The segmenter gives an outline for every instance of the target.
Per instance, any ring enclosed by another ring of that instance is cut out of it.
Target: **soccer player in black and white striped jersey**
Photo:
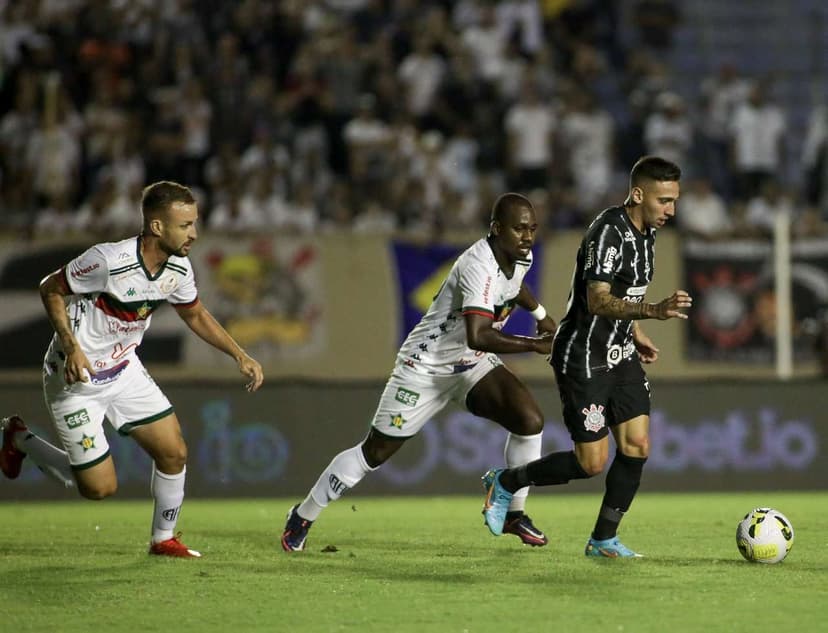
[[[623,205],[603,210],[590,225],[580,246],[566,312],[555,337],[551,359],[563,407],[563,417],[575,445],[573,451],[552,453],[526,465],[487,474],[491,484],[484,513],[491,532],[498,534],[500,508],[514,491],[529,485],[553,485],[601,474],[608,459],[610,429],[618,447],[606,478],[606,489],[599,515],[585,552],[589,556],[622,557],[639,556],[618,540],[617,529],[638,488],[649,450],[650,390],[642,364],[657,361],[659,350],[638,324],[643,319],[687,318],[685,311],[692,306],[692,298],[682,289],[656,304],[645,302],[645,294],[654,272],[654,247],[656,231],[675,215],[681,172],[677,165],[656,156],[646,156],[637,161],[630,174],[629,194]]]

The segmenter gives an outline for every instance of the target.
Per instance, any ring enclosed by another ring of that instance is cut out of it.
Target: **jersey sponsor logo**
[[[631,231],[628,230],[624,232],[623,237],[624,241],[627,242],[633,242],[635,238],[634,237]]]
[[[491,284],[492,280],[491,276],[488,276],[485,283],[482,296],[483,296],[484,302],[487,306],[490,302],[489,296],[490,294]]]
[[[586,270],[587,269],[591,269],[593,267],[595,259],[595,251],[596,245],[594,240],[588,243],[584,266]]]
[[[614,268],[615,259],[618,254],[618,250],[613,246],[609,246],[605,254],[602,266],[602,269],[605,274],[611,273]]]
[[[123,371],[128,365],[130,361],[129,360],[125,360],[120,363],[108,369],[102,370],[92,375],[91,376],[91,382],[95,385],[101,385],[110,383],[116,380]]]
[[[75,270],[71,270],[71,276],[75,278],[85,275],[99,268],[101,264],[95,263],[89,266]]]
[[[412,407],[416,405],[420,395],[419,393],[406,389],[402,387],[399,387],[395,396],[395,400],[401,403]]]
[[[92,421],[91,420],[86,409],[85,408],[66,415],[64,415],[64,420],[70,430],[88,423]]]
[[[132,287],[131,287],[125,292],[126,296],[130,297],[135,296],[136,292],[134,288]]]
[[[581,412],[585,415],[584,426],[587,431],[597,432],[605,426],[605,416],[603,415],[604,407],[603,405],[590,404],[589,408],[583,408]]]
[[[629,342],[624,345],[614,344],[609,347],[607,351],[607,364],[609,367],[613,367],[620,363],[623,360],[630,358],[635,352],[635,348],[634,343]]]

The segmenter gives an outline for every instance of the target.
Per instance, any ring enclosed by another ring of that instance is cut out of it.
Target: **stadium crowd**
[[[694,99],[679,96],[665,52],[681,19],[678,1],[638,0],[628,12],[611,0],[241,0],[0,0],[0,228],[36,237],[79,233],[110,237],[137,231],[139,191],[146,183],[171,178],[192,185],[198,193],[206,228],[231,232],[404,232],[434,237],[447,230],[477,230],[486,224],[493,199],[505,189],[529,194],[545,227],[581,227],[600,209],[622,198],[630,165],[642,154],[658,154],[681,165],[688,177],[678,216],[680,229],[707,239],[767,233],[775,213],[791,213],[799,235],[824,234],[828,212],[828,110],[814,108],[802,156],[785,156],[786,112],[774,102],[768,82],[727,64],[701,84]],[[795,161],[801,174],[795,186],[776,178],[783,161]],[[628,20],[629,37],[621,38],[620,20]]]

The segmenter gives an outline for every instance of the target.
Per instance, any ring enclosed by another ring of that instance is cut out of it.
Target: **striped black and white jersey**
[[[67,310],[73,332],[81,348],[98,373],[96,378],[102,381],[114,379],[133,355],[150,323],[152,312],[165,301],[178,306],[191,306],[197,304],[198,296],[192,267],[188,257],[171,256],[154,275],[146,269],[140,251],[140,237],[132,237],[120,242],[96,244],[67,264],[61,271],[72,294],[68,299]],[[54,363],[62,354],[60,340],[55,333],[46,355],[46,363]]]
[[[588,228],[579,248],[565,316],[560,323],[554,340],[551,364],[556,370],[568,375],[590,378],[594,372],[608,371],[623,362],[637,360],[632,338],[632,321],[611,319],[590,314],[587,305],[587,284],[591,281],[603,281],[611,284],[611,293],[615,296],[634,303],[643,302],[654,271],[654,250],[656,230],[650,227],[643,234],[633,225],[623,206],[608,208],[600,213]]]

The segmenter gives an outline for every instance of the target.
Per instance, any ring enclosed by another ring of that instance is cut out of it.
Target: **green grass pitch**
[[[536,490],[530,497],[528,507],[535,521],[551,538],[547,548],[523,547],[514,536],[492,537],[481,523],[481,497],[401,498],[349,497],[331,506],[313,528],[305,552],[286,554],[279,548],[279,536],[290,499],[187,500],[180,523],[187,544],[204,552],[201,560],[162,559],[146,556],[150,502],[0,503],[3,612],[0,631],[212,633],[221,631],[334,632],[490,632],[529,631],[654,633],[825,630],[828,613],[828,493],[640,494],[620,532],[627,545],[647,556],[638,560],[587,560],[582,551],[601,497],[597,495],[559,495]],[[786,561],[776,565],[749,564],[740,557],[735,542],[736,523],[747,511],[760,504],[778,508],[792,520],[797,539]]]

